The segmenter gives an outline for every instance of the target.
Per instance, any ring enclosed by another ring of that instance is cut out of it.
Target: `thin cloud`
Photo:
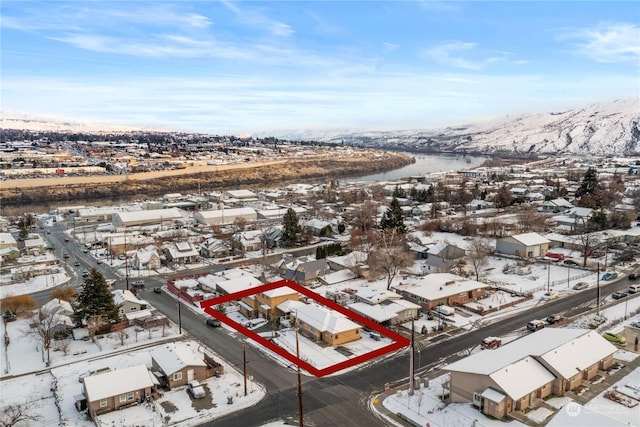
[[[606,63],[623,62],[638,62],[640,59],[640,26],[628,23],[601,23],[595,28],[583,29],[571,32],[565,31],[557,37],[561,40],[578,40],[575,44],[577,52],[598,62]]]
[[[440,63],[460,68],[471,70],[480,70],[483,68],[484,64],[480,62],[475,62],[458,55],[462,52],[471,52],[477,46],[475,43],[463,42],[451,42],[436,46],[425,50],[425,54],[434,60]]]
[[[242,23],[253,28],[257,27],[268,31],[272,34],[281,37],[287,37],[295,33],[294,29],[287,24],[271,18],[267,16],[263,9],[253,8],[241,8],[233,2],[229,1],[222,1],[221,3],[229,10],[233,12]]]

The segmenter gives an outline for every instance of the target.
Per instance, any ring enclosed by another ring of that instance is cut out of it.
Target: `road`
[[[384,426],[388,424],[369,411],[368,402],[373,395],[383,390],[386,384],[393,385],[408,381],[409,351],[405,349],[378,362],[339,375],[321,378],[303,377],[303,410],[305,417],[305,424],[317,426],[359,425]],[[522,313],[499,320],[480,329],[439,339],[435,342],[422,341],[416,345],[415,362],[417,376],[423,375],[449,358],[479,344],[484,337],[492,335],[501,336],[517,332],[526,333],[525,326],[530,319],[538,318],[542,319],[552,314],[577,315],[595,306],[597,290],[593,287],[564,298],[542,303]],[[277,363],[252,346],[246,345],[247,373],[266,388],[267,393],[264,399],[252,407],[203,424],[216,427],[259,426],[270,420],[281,420],[289,417],[298,420],[297,376],[295,371]],[[150,278],[145,280],[145,289],[140,291],[140,296],[173,321],[181,325],[183,333],[191,335],[218,354],[241,372],[243,371],[243,352],[242,335],[224,329],[207,327],[204,317],[183,304],[179,311],[177,300],[164,292],[158,294],[151,291],[152,287],[165,285],[162,278]],[[600,282],[601,299],[615,291],[628,288],[630,282],[626,278],[613,282]],[[84,254],[80,246],[66,242],[65,248],[85,266],[93,260]],[[124,280],[119,279],[114,286],[122,289],[125,285]],[[52,235],[52,240],[57,239],[57,244],[64,245],[63,238]],[[107,277],[114,275],[109,269],[101,269]],[[48,291],[39,293],[38,299],[47,297]]]

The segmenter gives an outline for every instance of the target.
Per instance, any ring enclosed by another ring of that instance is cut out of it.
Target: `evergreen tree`
[[[380,228],[384,230],[387,229],[394,229],[403,234],[407,231],[406,230],[403,220],[403,213],[399,203],[397,199],[394,196],[389,207],[385,212],[381,220],[380,224]]]
[[[597,175],[597,171],[593,168],[589,168],[585,173],[582,179],[581,185],[575,192],[575,197],[581,197],[585,195],[592,194],[597,187],[598,182]]]
[[[285,214],[283,218],[283,228],[281,240],[282,243],[285,248],[289,248],[293,247],[297,244],[300,239],[301,232],[301,228],[299,224],[299,220],[297,215],[293,209],[289,208]]]
[[[100,316],[107,320],[112,320],[117,321],[119,317],[118,308],[114,302],[113,295],[103,275],[97,269],[93,268],[84,282],[77,296],[74,306],[74,320],[79,321],[83,321],[94,316]]]

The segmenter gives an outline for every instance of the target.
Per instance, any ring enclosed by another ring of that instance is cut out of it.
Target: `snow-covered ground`
[[[29,323],[28,319],[19,319],[6,325],[10,343],[8,347],[0,339],[0,351],[2,355],[2,408],[16,403],[28,406],[30,413],[39,417],[34,425],[51,426],[95,426],[83,413],[75,409],[75,396],[82,393],[79,375],[89,369],[109,367],[113,370],[141,364],[151,367],[149,352],[154,346],[180,339],[177,326],[173,324],[165,328],[159,327],[137,332],[133,326],[125,330],[127,336],[116,333],[109,334],[95,342],[70,340],[66,354],[61,350],[55,350],[61,346],[55,341],[51,353],[51,369],[47,370],[41,346],[33,336],[25,334]],[[263,398],[265,391],[261,385],[250,380],[248,384],[248,395],[244,396],[243,375],[212,351],[206,350],[218,361],[223,364],[225,372],[220,378],[212,377],[201,383],[210,391],[204,399],[209,399],[210,408],[202,410],[195,409],[184,387],[166,392],[156,401],[99,416],[101,425],[127,426],[132,425],[163,425],[192,426],[253,405]],[[205,349],[199,342],[187,340],[196,353],[202,353]],[[5,329],[3,321],[0,333],[4,335]],[[227,403],[230,396],[233,403]]]

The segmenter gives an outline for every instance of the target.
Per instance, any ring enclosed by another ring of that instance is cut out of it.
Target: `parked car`
[[[550,259],[559,261],[565,259],[565,256],[562,254],[549,252],[545,254],[545,258],[550,258]]]
[[[562,262],[566,265],[578,266],[579,264],[579,263],[573,260],[567,259]]]
[[[575,284],[573,288],[575,290],[580,290],[585,289],[590,285],[586,282],[579,282]]]
[[[196,399],[203,398],[207,395],[205,390],[198,380],[193,380],[188,383],[188,390],[191,395]]]
[[[627,293],[632,294],[636,294],[634,293],[640,292],[640,285],[631,285],[628,290]]]
[[[483,339],[480,345],[482,349],[494,349],[500,347],[501,343],[501,339],[497,337],[488,337],[484,339]]]
[[[369,333],[369,334],[371,338],[377,341],[381,341],[381,335],[380,333],[376,331],[373,331]]]
[[[558,292],[550,291],[545,293],[544,293],[542,297],[540,298],[543,300],[550,300],[557,299],[559,296]]]
[[[622,345],[626,344],[626,338],[621,334],[607,331],[602,334],[603,337],[609,341],[618,344]]]
[[[544,321],[535,319],[527,323],[527,329],[533,332],[534,332],[545,327],[545,323]]]
[[[217,319],[213,318],[209,318],[206,320],[206,324],[209,326],[214,327],[219,327],[221,326],[221,322]]]
[[[636,280],[640,278],[640,273],[635,272],[630,274],[629,274],[628,278],[630,279],[628,280]]]
[[[629,325],[632,327],[640,329],[640,322],[633,322]]]
[[[601,279],[602,280],[606,281],[616,279],[618,276],[618,274],[614,272],[608,272],[603,275]]]
[[[154,287],[153,290],[154,293],[161,293],[161,287]]]
[[[628,293],[620,291],[616,291],[611,295],[613,299],[621,299],[626,297]]]
[[[560,315],[551,315],[546,318],[546,322],[550,324],[554,324],[564,319],[564,317]]]

